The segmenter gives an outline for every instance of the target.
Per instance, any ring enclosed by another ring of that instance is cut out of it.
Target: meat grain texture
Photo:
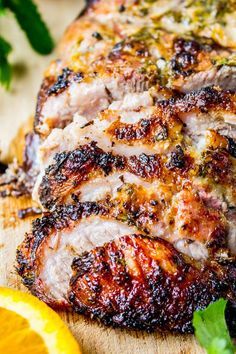
[[[47,70],[39,93],[33,134],[26,149],[24,165],[18,173],[30,176],[29,191],[45,212],[42,218],[37,219],[17,251],[17,269],[27,287],[36,295],[52,307],[70,309],[97,319],[108,325],[147,330],[162,330],[183,333],[193,332],[191,322],[194,310],[204,308],[211,302],[221,297],[227,298],[231,307],[236,305],[236,78],[236,1],[169,1],[99,0],[87,2],[87,7],[67,30],[60,44],[60,55]]]

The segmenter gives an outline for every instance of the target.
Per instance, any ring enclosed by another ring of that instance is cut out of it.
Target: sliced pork
[[[26,175],[31,181],[30,188],[34,198],[44,210],[44,216],[34,222],[33,228],[17,250],[17,269],[25,284],[33,293],[53,307],[68,308],[98,319],[108,325],[149,330],[168,330],[184,333],[192,331],[191,322],[194,309],[203,308],[219,297],[228,298],[235,307],[236,251],[235,240],[236,216],[236,63],[235,59],[236,39],[230,28],[235,24],[235,5],[231,2],[171,1],[100,0],[87,2],[87,7],[68,29],[60,45],[58,60],[54,61],[46,72],[39,94],[34,125],[34,134],[28,136],[23,172],[12,174],[21,176],[21,187]]]
[[[34,294],[54,308],[64,309],[72,307],[75,311],[99,318],[106,324],[116,326],[149,330],[162,329],[184,333],[192,331],[191,320],[194,309],[205,307],[212,301],[223,296],[233,301],[235,296],[232,282],[235,272],[235,260],[227,255],[227,251],[223,246],[217,261],[195,262],[192,258],[184,257],[167,242],[157,237],[153,239],[137,234],[137,228],[131,226],[128,221],[118,221],[111,218],[110,210],[105,207],[95,203],[80,203],[75,206],[60,207],[52,214],[48,214],[34,222],[32,233],[27,235],[17,252],[17,271],[23,277],[23,282]]]
[[[58,153],[76,149],[80,145],[94,141],[106,152],[112,152],[119,155],[129,156],[145,154],[150,155],[155,153],[165,155],[175,150],[177,145],[183,145],[195,157],[211,143],[214,135],[216,140],[215,146],[221,142],[224,146],[231,144],[231,155],[234,156],[233,148],[236,137],[235,120],[236,122],[235,94],[214,88],[206,88],[199,91],[193,92],[180,98],[165,100],[154,106],[148,101],[148,97],[143,94],[141,102],[147,106],[138,107],[138,103],[132,104],[127,103],[118,109],[109,109],[100,114],[98,118],[88,123],[84,117],[76,115],[73,122],[64,129],[54,129],[48,137],[41,145],[38,152],[39,163],[41,171],[34,189],[34,198],[38,199],[38,189],[47,166],[53,163],[54,156]]]
[[[225,271],[218,273],[218,269],[210,266],[206,267],[195,264],[189,259],[184,258],[169,244],[160,239],[152,240],[136,235],[122,237],[75,258],[72,265],[73,273],[69,297],[75,311],[97,318],[107,325],[146,330],[151,331],[156,329],[175,332],[186,333],[193,331],[191,322],[194,310],[205,307],[211,302],[222,296],[231,298],[232,294],[229,284],[225,280],[226,276]]]
[[[74,113],[82,114],[89,120],[95,117],[98,112],[106,108],[114,101],[123,99],[126,93],[142,92],[151,88],[156,92],[177,90],[183,92],[188,92],[212,85],[218,85],[225,89],[235,90],[235,78],[236,74],[234,50],[236,46],[236,38],[232,38],[230,45],[226,40],[232,33],[228,29],[232,24],[233,14],[235,9],[234,5],[226,5],[223,12],[225,28],[219,20],[220,13],[219,9],[211,9],[214,15],[210,17],[211,27],[198,21],[198,30],[187,26],[186,18],[193,23],[194,11],[204,11],[204,9],[199,10],[194,4],[183,1],[180,5],[181,11],[176,13],[176,6],[163,5],[161,0],[156,3],[138,2],[127,0],[120,5],[120,1],[111,1],[101,0],[96,3],[90,4],[87,11],[68,28],[60,47],[59,60],[53,63],[47,71],[39,96],[35,124],[35,129],[43,137],[47,136],[52,128],[65,126],[72,121]],[[178,14],[185,24],[175,23],[174,19]],[[225,40],[219,40],[220,36],[214,35],[220,31]],[[179,14],[186,13],[186,17],[182,18]],[[163,12],[158,12],[157,8],[163,8]],[[184,35],[187,30],[188,36]]]
[[[31,292],[50,305],[59,308],[65,308],[69,307],[67,295],[71,273],[71,264],[75,256],[92,249],[97,246],[113,240],[114,238],[134,233],[136,229],[121,222],[111,219],[107,210],[93,203],[80,204],[75,207],[59,208],[52,213],[34,221],[32,233],[28,234],[20,247],[17,251],[17,260],[18,264],[17,269],[23,279],[23,283],[31,290]]]

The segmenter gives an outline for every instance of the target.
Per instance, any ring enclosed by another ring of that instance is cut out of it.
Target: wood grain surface
[[[16,50],[12,58],[14,65],[15,76],[11,90],[8,94],[0,88],[0,118],[1,122],[0,139],[2,152],[2,159],[9,160],[21,154],[23,130],[19,131],[22,122],[26,122],[33,110],[35,103],[35,98],[41,79],[42,73],[50,59],[36,56],[28,46],[24,37],[10,17],[0,20],[0,31],[5,33],[7,38],[15,42]],[[135,331],[129,331],[107,328],[95,322],[78,315],[69,313],[60,313],[81,345],[83,353],[88,354],[193,354],[205,353],[197,344],[193,336],[180,336],[155,333],[151,334]],[[32,217],[21,221],[18,217],[18,210],[29,206],[33,203],[27,198],[12,199],[12,198],[0,199],[0,285],[19,289],[26,291],[14,269],[16,247],[22,240],[26,231],[30,229]],[[58,39],[66,26],[75,16],[81,6],[81,0],[40,0],[39,4],[44,16],[52,29],[54,37]]]

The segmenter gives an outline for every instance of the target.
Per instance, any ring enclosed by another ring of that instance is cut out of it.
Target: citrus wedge
[[[81,352],[76,341],[57,313],[56,313],[42,302],[33,296],[19,291],[0,287],[0,353],[11,354],[47,354],[77,354]]]

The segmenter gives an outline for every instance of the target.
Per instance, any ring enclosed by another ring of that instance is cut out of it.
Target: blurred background
[[[10,12],[5,16],[0,16],[0,34],[13,45],[13,50],[9,58],[13,66],[13,76],[9,92],[0,86],[0,161],[8,162],[14,156],[14,148],[10,147],[12,142],[19,132],[19,129],[26,124],[34,113],[37,93],[41,83],[44,71],[47,67],[50,60],[56,58],[56,48],[50,56],[41,56],[34,52],[27,41],[26,37],[13,18],[14,17]],[[66,28],[77,16],[83,7],[83,0],[35,0],[56,44],[59,40]]]

